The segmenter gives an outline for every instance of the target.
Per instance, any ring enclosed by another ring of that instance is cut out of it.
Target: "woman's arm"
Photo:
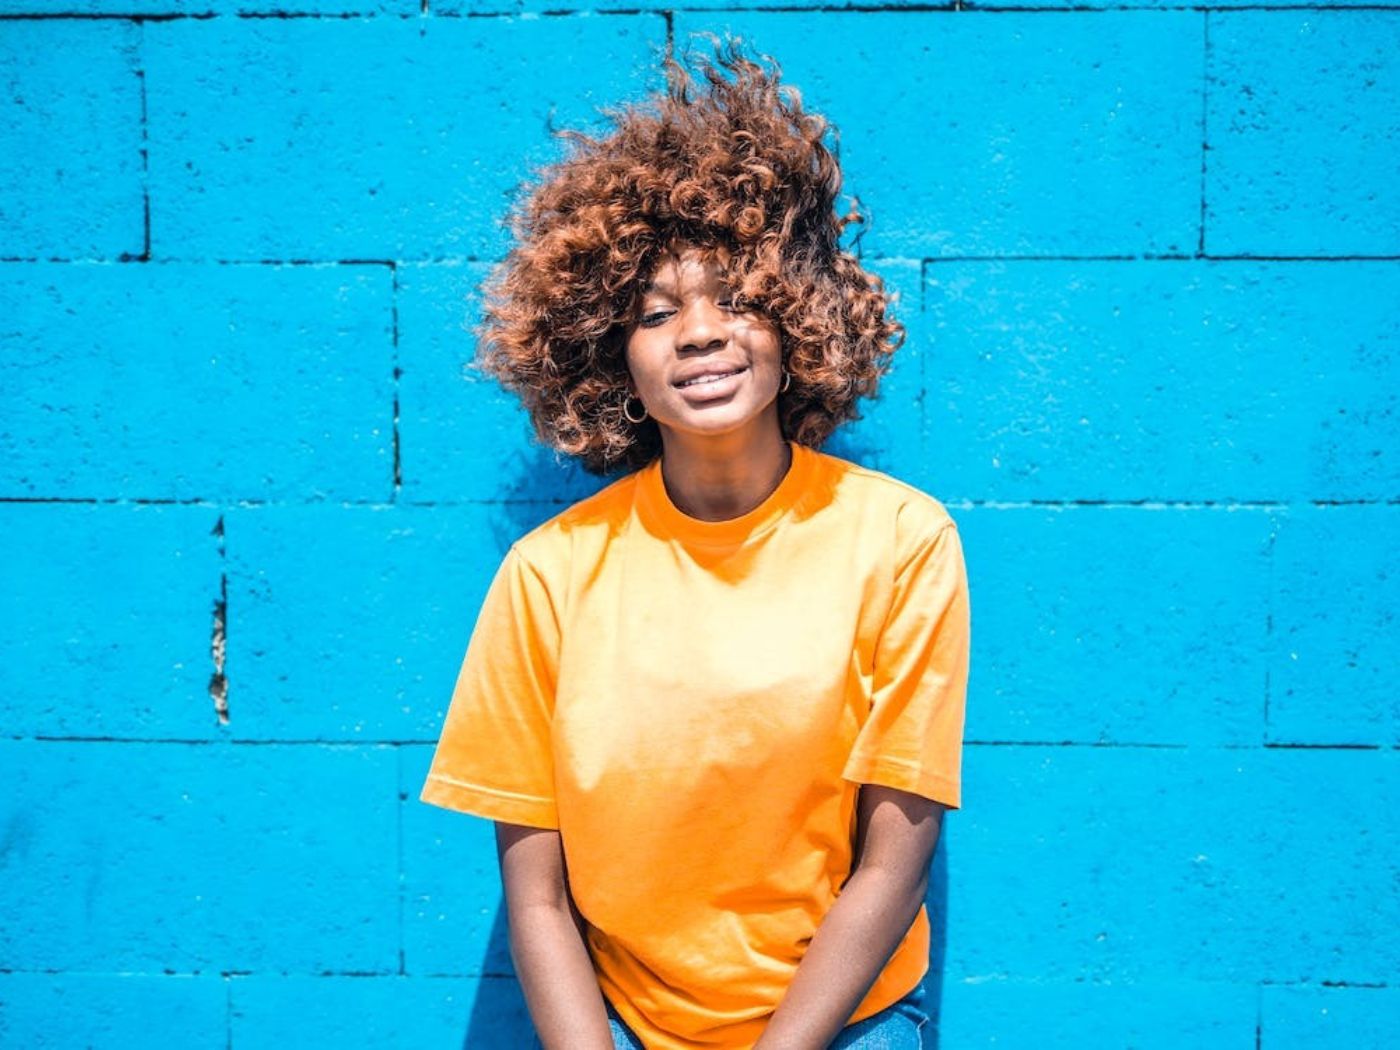
[[[754,1050],[824,1050],[841,1031],[909,929],[924,899],[929,867],[941,826],[944,805],[914,794],[879,785],[864,784],[859,790],[855,869],[811,939],[792,982]]]
[[[602,996],[584,938],[584,920],[575,907],[568,886],[560,833],[554,830],[497,822],[496,829],[497,852],[506,901],[511,955],[536,1031],[545,1050],[613,1050],[613,1041]]]

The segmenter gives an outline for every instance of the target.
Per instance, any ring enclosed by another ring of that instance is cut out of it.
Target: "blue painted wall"
[[[7,1047],[518,1047],[528,1024],[510,966],[489,824],[416,801],[457,668],[489,577],[509,540],[599,484],[529,442],[523,414],[496,387],[464,374],[475,285],[505,248],[505,196],[529,167],[557,155],[549,126],[596,126],[595,109],[660,86],[659,48],[726,25],[777,56],[807,101],[837,123],[847,188],[872,216],[851,244],[895,288],[909,338],[881,398],[829,448],[919,484],[947,503],[963,530],[975,605],[964,808],[948,818],[931,885],[942,1048],[1384,1047],[1400,1032],[1400,689],[1396,620],[1400,602],[1400,8],[1066,3],[741,11],[726,3],[556,12],[534,0],[0,0],[0,503],[5,611],[0,620],[0,1045]]]

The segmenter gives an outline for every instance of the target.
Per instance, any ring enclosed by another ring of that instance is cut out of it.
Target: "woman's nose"
[[[681,322],[678,333],[680,348],[705,348],[717,341],[723,341],[727,316],[717,304],[701,297],[687,304],[681,312]]]

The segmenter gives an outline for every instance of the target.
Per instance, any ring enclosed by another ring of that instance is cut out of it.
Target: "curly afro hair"
[[[660,432],[650,416],[635,424],[624,416],[629,376],[624,350],[645,286],[662,254],[689,245],[715,261],[740,298],[776,324],[791,382],[778,399],[783,437],[818,449],[843,420],[859,419],[856,401],[874,395],[891,356],[905,340],[905,327],[888,316],[883,282],[837,244],[846,224],[865,221],[856,210],[839,217],[833,208],[842,180],[838,162],[822,141],[828,121],[803,110],[797,89],[779,85],[780,67],[769,55],[758,55],[772,70],[742,54],[740,38],[705,34],[715,46],[715,62],[702,60],[705,94],[682,63],[665,54],[666,89],[640,103],[600,109],[615,127],[603,137],[567,129],[553,132],[576,147],[561,161],[536,169],[522,188],[508,218],[515,244],[483,284],[476,367],[519,395],[542,442],[581,460],[586,470],[597,475],[644,465],[661,452]]]

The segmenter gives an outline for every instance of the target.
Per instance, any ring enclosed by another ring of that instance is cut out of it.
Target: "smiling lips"
[[[737,391],[743,374],[747,372],[747,365],[725,371],[708,371],[699,375],[695,375],[675,384],[684,399],[693,404],[697,404],[729,398]]]
[[[685,388],[714,383],[738,374],[744,370],[743,366],[725,371],[711,371],[687,379],[676,384],[678,387]]]

